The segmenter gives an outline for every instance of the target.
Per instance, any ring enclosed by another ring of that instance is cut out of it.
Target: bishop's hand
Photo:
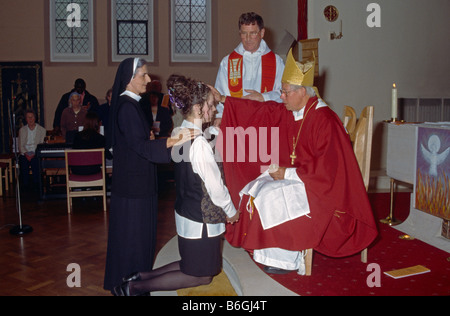
[[[275,171],[268,174],[273,178],[273,179],[277,181],[286,179],[285,178],[286,168],[282,167],[278,167],[278,170]]]
[[[245,90],[245,92],[249,93],[248,95],[243,97],[242,99],[246,99],[260,102],[264,102],[265,100],[262,94],[255,90]]]

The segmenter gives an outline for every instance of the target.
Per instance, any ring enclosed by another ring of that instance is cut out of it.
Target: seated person
[[[36,115],[34,111],[29,108],[25,113],[25,117],[27,124],[19,130],[19,148],[20,154],[19,159],[21,180],[24,187],[25,188],[29,187],[29,168],[31,167],[33,178],[33,183],[36,185],[39,181],[39,161],[35,155],[35,151],[38,144],[43,143],[46,135],[46,131],[43,127],[36,123]]]
[[[224,168],[227,186],[236,205],[240,205],[242,212],[239,223],[228,227],[226,237],[232,246],[241,247],[253,253],[253,259],[266,267],[266,272],[281,273],[297,270],[300,274],[304,273],[303,251],[311,248],[327,256],[334,257],[344,257],[353,255],[368,247],[377,236],[377,228],[357,161],[349,138],[340,119],[319,97],[313,86],[315,61],[309,61],[303,64],[297,63],[290,51],[282,81],[281,98],[284,104],[273,102],[263,103],[233,98],[226,98],[225,105],[227,109],[224,114],[221,127],[222,131],[237,127],[244,130],[252,128],[259,132],[259,127],[267,127],[266,135],[259,135],[260,146],[270,148],[275,143],[277,147],[271,151],[280,166],[269,173],[275,182],[289,180],[304,186],[304,191],[295,201],[308,203],[309,216],[301,216],[264,229],[263,220],[259,209],[249,208],[250,214],[245,208],[250,196],[244,196],[240,202],[239,192],[242,188],[261,175],[261,168],[266,162],[266,157],[260,157],[257,163],[234,161],[228,157],[234,147],[229,145],[228,133],[224,131],[222,154],[224,158]],[[295,192],[286,191],[272,199],[278,206],[265,210],[275,216],[279,215],[283,201],[290,205]],[[276,131],[279,142],[274,142],[268,132]]]
[[[61,129],[62,135],[66,141],[66,143],[73,143],[73,139],[80,126],[81,127],[84,126],[86,116],[87,112],[82,106],[81,101],[81,96],[78,92],[74,92],[70,95],[69,102],[69,107],[64,110],[61,117]]]
[[[84,126],[83,131],[76,133],[73,144],[73,149],[90,149],[105,148],[106,140],[104,136],[99,133],[99,120],[98,116],[93,112],[91,112],[86,115],[85,123]],[[86,175],[95,174],[100,172],[100,166],[74,166],[70,168],[74,174],[82,175]],[[112,159],[112,155],[109,151],[105,151],[105,159]]]

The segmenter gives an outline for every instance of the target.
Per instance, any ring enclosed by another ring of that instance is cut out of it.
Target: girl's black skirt
[[[178,236],[179,250],[181,258],[180,267],[182,272],[188,275],[199,277],[216,276],[222,271],[222,253],[223,235],[210,238],[207,235],[206,223],[203,228],[203,235],[201,239],[188,239]]]

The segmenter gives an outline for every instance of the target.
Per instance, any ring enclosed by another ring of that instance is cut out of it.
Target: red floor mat
[[[360,255],[339,259],[327,257],[315,252],[313,259],[312,277],[298,276],[295,272],[285,275],[269,275],[287,288],[303,296],[415,296],[450,295],[450,254],[418,240],[403,240],[398,237],[403,233],[384,224],[379,223],[379,236],[375,243],[369,248],[368,257],[368,264],[363,264],[360,260]],[[389,194],[370,194],[369,196],[375,216],[380,219],[386,217],[389,212]],[[422,265],[430,269],[430,273],[399,279],[394,279],[382,273],[393,270],[410,267],[417,265]],[[402,193],[397,193],[395,197],[395,210],[394,214],[397,219],[404,220],[409,215],[410,194]],[[378,279],[375,271],[369,264],[377,264],[380,272]],[[379,283],[380,287],[372,287],[374,283]]]

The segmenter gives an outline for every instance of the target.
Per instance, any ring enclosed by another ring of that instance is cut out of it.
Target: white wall
[[[262,8],[260,13],[263,17],[265,22],[266,32],[265,39],[271,48],[273,50],[282,57],[285,58],[288,49],[289,41],[285,40],[289,38],[287,34],[291,34],[297,39],[298,9],[297,1],[293,0],[262,0],[261,4]]]
[[[351,0],[309,0],[309,38],[321,38],[319,43],[321,95],[338,114],[342,113],[344,105],[354,106],[358,113],[367,105],[375,105],[375,128],[372,169],[380,169],[386,167],[386,129],[381,122],[391,117],[391,91],[393,83],[397,84],[400,98],[407,97],[450,97],[450,21],[448,14],[450,7],[450,0],[377,0],[373,1]],[[379,3],[381,10],[381,28],[369,28],[365,22],[370,13],[366,11],[368,3]],[[323,16],[323,9],[330,4],[336,5],[340,13],[339,21],[333,23],[327,22]],[[327,38],[330,31],[339,32],[341,19],[343,23],[343,39],[331,41]]]

